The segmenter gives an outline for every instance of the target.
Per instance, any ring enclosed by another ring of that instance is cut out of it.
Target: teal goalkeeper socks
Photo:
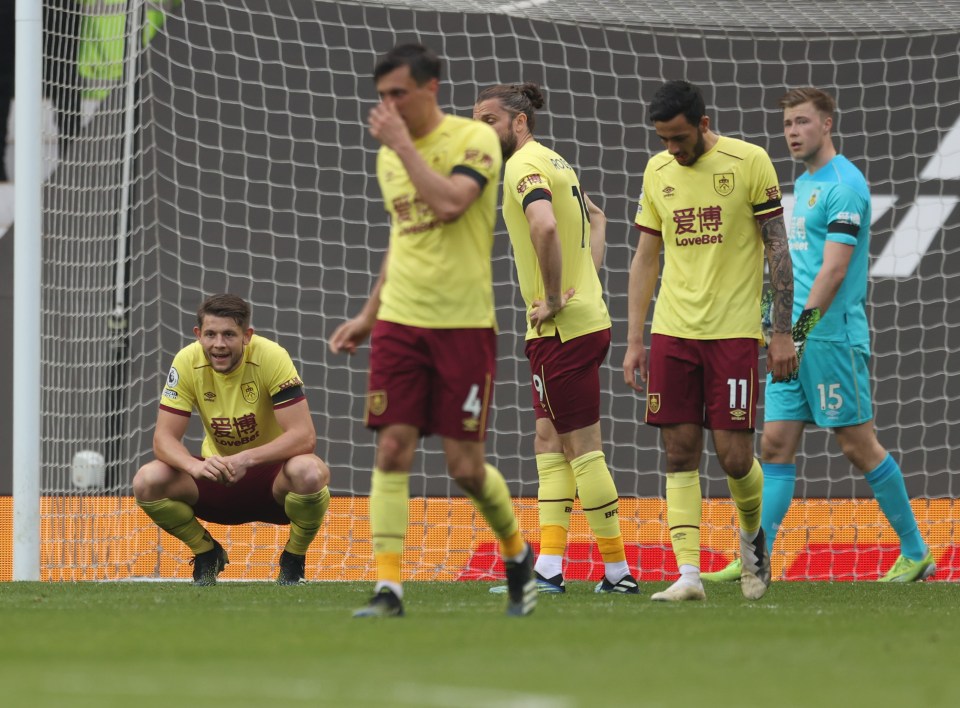
[[[865,475],[865,479],[869,484],[882,511],[899,537],[901,544],[901,554],[913,561],[920,561],[926,556],[928,549],[920,534],[907,494],[901,469],[889,453],[877,468]]]
[[[796,478],[796,464],[762,463],[764,482],[762,504],[761,525],[765,532],[767,551],[771,552],[781,524],[789,509],[793,498]]]

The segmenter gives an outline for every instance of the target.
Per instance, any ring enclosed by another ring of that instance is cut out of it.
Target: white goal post
[[[632,224],[646,160],[660,148],[644,106],[663,79],[686,78],[703,87],[713,124],[720,132],[763,145],[773,157],[788,201],[799,168],[788,158],[776,102],[788,87],[813,84],[834,92],[840,108],[837,132],[841,150],[867,174],[874,200],[870,301],[876,422],[881,441],[900,461],[922,530],[939,560],[938,579],[960,577],[955,530],[960,410],[960,251],[954,245],[960,228],[960,2],[809,2],[801,14],[788,2],[715,2],[681,11],[653,1],[530,0],[500,4],[459,0],[386,3],[246,0],[168,2],[162,30],[145,42],[146,11],[162,4],[130,1],[124,72],[117,82],[100,81],[96,111],[78,133],[62,140],[61,161],[43,188],[40,377],[40,576],[50,580],[188,577],[189,550],[156,529],[131,501],[130,478],[148,458],[159,393],[173,355],[189,338],[196,307],[205,295],[231,290],[252,302],[254,328],[288,348],[305,382],[320,441],[317,452],[331,464],[334,504],[307,560],[309,579],[371,578],[372,567],[366,502],[374,451],[374,436],[362,426],[367,356],[333,357],[324,342],[337,323],[359,311],[380,268],[388,229],[375,178],[375,148],[364,122],[377,97],[370,77],[376,57],[400,41],[422,41],[445,58],[440,103],[450,112],[469,116],[478,90],[492,83],[534,81],[543,85],[547,99],[536,133],[578,169],[583,188],[610,219],[603,278],[614,323],[613,345],[602,375],[602,424],[606,455],[623,501],[621,514],[629,561],[643,579],[666,579],[675,569],[665,528],[663,458],[656,431],[642,423],[645,403],[622,384],[628,267],[637,240]],[[869,489],[824,431],[809,430],[799,459],[797,497],[774,553],[775,579],[872,579],[896,557],[896,539],[874,505]],[[537,538],[535,470],[527,363],[522,352],[522,310],[507,238],[500,221],[494,261],[500,356],[487,451],[510,483],[525,527]],[[492,578],[491,540],[448,479],[436,441],[426,441],[411,478],[412,509],[404,572],[418,579]],[[712,450],[702,460],[705,563],[722,566],[734,544],[735,512]],[[272,578],[285,531],[260,524],[214,531],[231,550],[227,578]],[[568,578],[596,578],[602,567],[578,506],[572,530]],[[79,451],[97,452],[106,459],[102,477],[72,477],[70,464]],[[197,425],[190,442],[199,449]]]

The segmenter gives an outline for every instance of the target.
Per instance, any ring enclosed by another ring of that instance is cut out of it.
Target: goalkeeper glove
[[[798,365],[789,380],[794,380],[798,377],[800,363],[802,359],[808,335],[820,320],[821,316],[821,312],[820,308],[812,308],[803,310],[792,330],[792,335],[798,359]]]

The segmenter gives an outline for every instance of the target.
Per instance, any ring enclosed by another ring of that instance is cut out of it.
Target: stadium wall
[[[85,497],[43,499],[42,581],[169,579],[190,579],[189,550],[153,525],[137,508],[133,498]],[[839,500],[797,499],[783,522],[771,563],[774,580],[875,581],[899,556],[899,541],[873,500]],[[403,561],[404,579],[440,581],[503,579],[499,545],[468,500],[426,497],[412,500]],[[375,580],[368,520],[368,497],[333,497],[322,530],[307,553],[306,576],[309,581]],[[645,581],[671,580],[678,573],[666,527],[666,504],[661,498],[621,499],[620,515],[628,562],[635,577]],[[209,523],[211,534],[228,543],[231,562],[220,578],[249,581],[274,579],[279,548],[272,525],[252,524],[229,528]],[[960,501],[923,499],[912,502],[920,530],[937,561],[937,581],[960,581],[960,532],[955,521]],[[702,527],[702,569],[709,571],[725,568],[738,544],[735,507],[730,500],[704,500]],[[569,580],[599,580],[605,566],[578,503],[571,518],[565,577]],[[12,505],[9,498],[0,498],[0,582],[11,580]],[[522,531],[535,547],[540,545],[536,498],[515,499],[514,504]]]

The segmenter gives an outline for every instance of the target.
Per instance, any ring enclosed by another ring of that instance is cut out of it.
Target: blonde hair
[[[829,116],[833,115],[836,109],[836,101],[830,94],[820,89],[813,87],[803,87],[790,90],[779,100],[778,105],[781,109],[792,108],[807,102],[813,103],[814,107],[821,112]]]

